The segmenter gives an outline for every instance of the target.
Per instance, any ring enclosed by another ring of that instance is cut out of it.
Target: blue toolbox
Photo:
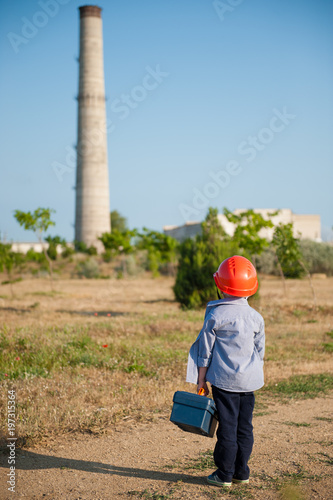
[[[210,437],[214,435],[217,423],[217,413],[215,404],[213,400],[204,396],[182,391],[178,391],[174,393],[173,402],[173,406],[170,421],[186,431]]]

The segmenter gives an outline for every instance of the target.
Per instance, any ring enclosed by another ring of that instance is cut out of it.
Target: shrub
[[[113,255],[112,251],[111,249],[107,249],[102,255],[103,261],[107,263],[111,262]]]
[[[109,250],[112,252],[112,255],[129,254],[135,250],[132,243],[133,238],[136,236],[136,230],[131,230],[119,231],[118,229],[114,229],[111,233],[103,233],[99,239],[103,244],[106,251]]]
[[[96,247],[92,245],[89,248],[84,242],[80,241],[74,241],[74,245],[75,249],[76,252],[85,253],[92,256],[95,255],[97,255],[97,251]]]
[[[279,274],[277,269],[276,260],[275,254],[273,250],[269,248],[268,248],[263,251],[261,255],[257,256],[256,257],[256,268],[259,273],[273,275],[277,275]]]
[[[35,262],[42,264],[47,263],[45,255],[41,252],[37,252],[32,248],[30,248],[27,252],[25,257],[26,261]]]
[[[275,227],[271,246],[275,251],[283,273],[286,278],[300,278],[304,276],[304,269],[301,263],[303,256],[299,244],[300,240],[293,235],[293,223],[285,224],[280,223],[279,225]]]
[[[74,248],[71,247],[66,244],[61,254],[62,259],[63,258],[67,258],[72,256],[75,252]]]
[[[147,270],[150,270],[154,276],[158,276],[161,271],[164,274],[169,274],[174,275],[177,258],[178,243],[176,239],[163,233],[145,228],[143,228],[143,232],[138,235],[138,239],[135,246],[139,249],[147,251]]]
[[[329,276],[333,276],[333,246],[327,243],[322,243],[316,242],[309,240],[300,241],[300,248],[303,255],[304,261],[308,268],[311,273],[324,273]]]
[[[91,279],[98,278],[100,274],[98,262],[93,258],[88,258],[88,259],[84,261],[77,264],[77,272],[80,278],[84,277],[88,279]]]
[[[52,237],[53,236],[47,236],[44,241],[47,241],[49,245],[47,251],[48,256],[53,260],[57,260],[57,246],[60,245],[63,247],[67,246],[66,245],[66,241],[62,238],[60,236],[56,236]]]
[[[179,254],[180,254],[174,291],[176,299],[184,308],[197,308],[205,306],[208,301],[213,300],[217,298],[216,287],[214,282],[213,275],[222,261],[232,255],[241,253],[237,244],[230,238],[225,233],[217,218],[217,210],[210,208],[206,219],[202,225],[202,234],[193,239],[188,238],[180,245]]]

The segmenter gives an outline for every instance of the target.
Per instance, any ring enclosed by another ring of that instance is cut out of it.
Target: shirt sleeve
[[[258,332],[255,332],[254,339],[254,343],[260,358],[263,361],[265,350],[265,331],[264,320],[262,319]]]
[[[212,353],[216,338],[215,329],[215,319],[210,313],[205,319],[202,330],[199,337],[198,350],[198,367],[208,367],[211,361]]]

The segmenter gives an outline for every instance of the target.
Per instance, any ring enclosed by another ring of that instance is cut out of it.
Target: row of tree
[[[163,233],[145,228],[140,231],[136,229],[130,230],[127,226],[127,220],[116,211],[110,213],[112,232],[104,234],[99,238],[104,246],[103,259],[108,262],[120,257],[123,263],[123,275],[126,275],[126,256],[142,251],[146,254],[147,268],[156,277],[162,268],[170,274],[175,274],[177,259],[177,241]],[[76,252],[85,253],[91,256],[97,254],[97,249],[93,246],[88,247],[84,242],[74,242],[74,247],[70,245],[61,237],[46,235],[49,228],[55,224],[51,217],[55,210],[47,208],[39,208],[32,212],[15,211],[14,216],[21,227],[28,231],[33,231],[42,249],[42,254],[30,249],[25,258],[27,260],[33,260],[41,264],[46,264],[50,277],[52,288],[53,286],[53,262],[59,257],[58,247],[61,246],[61,256],[66,258]],[[14,283],[11,272],[23,262],[24,256],[12,250],[12,244],[0,243],[0,272],[7,271],[8,279],[2,283]]]
[[[191,308],[203,306],[206,302],[215,298],[215,287],[212,277],[220,262],[231,255],[239,254],[247,257],[260,267],[260,256],[268,247],[273,254],[276,266],[282,278],[299,278],[309,274],[300,249],[299,238],[294,236],[292,224],[280,224],[274,227],[272,219],[278,212],[270,213],[268,219],[250,209],[237,215],[224,208],[224,214],[234,227],[233,237],[228,235],[219,222],[217,209],[210,208],[201,228],[201,233],[192,239],[188,238],[180,244],[173,238],[160,232],[144,228],[140,231],[128,228],[126,219],[116,211],[111,212],[111,222],[112,232],[103,234],[100,238],[105,250],[103,257],[106,262],[121,258],[123,265],[123,274],[126,274],[126,258],[132,254],[144,253],[146,257],[147,267],[156,277],[162,269],[169,274],[177,274],[174,289],[176,300],[184,307]],[[58,256],[57,247],[61,244],[63,257],[67,257],[76,251],[93,255],[97,253],[96,247],[87,247],[83,242],[75,242],[74,248],[58,236],[46,236],[48,229],[56,224],[51,219],[54,210],[46,208],[39,208],[32,212],[15,211],[14,215],[19,224],[26,230],[30,230],[34,232],[43,249],[42,255],[29,250],[27,257],[47,263],[52,286],[53,284],[53,262]],[[5,283],[12,283],[11,271],[22,262],[22,255],[12,251],[11,244],[0,243],[0,271],[7,270],[8,278]],[[260,234],[262,229],[275,227],[271,242]],[[48,242],[48,247],[42,243]]]
[[[222,261],[232,255],[242,255],[248,258],[256,265],[258,258],[266,248],[270,247],[273,251],[280,274],[283,280],[287,278],[299,278],[306,274],[311,278],[303,262],[299,244],[299,238],[294,237],[292,224],[280,224],[275,227],[272,242],[259,234],[262,229],[274,227],[271,218],[275,216],[277,212],[269,214],[270,219],[265,219],[261,214],[248,209],[237,216],[224,207],[224,214],[229,222],[233,223],[235,229],[232,237],[228,235],[219,222],[217,209],[210,208],[206,218],[202,225],[202,232],[193,239],[187,239],[179,246],[179,255],[178,270],[174,290],[177,301],[185,308],[195,308],[203,306],[209,301],[216,299],[216,289],[212,276]]]

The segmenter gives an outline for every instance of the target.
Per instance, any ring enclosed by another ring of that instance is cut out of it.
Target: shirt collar
[[[248,305],[248,303],[247,298],[243,297],[238,297],[232,298],[228,297],[228,298],[219,299],[217,300],[208,302],[207,307],[215,307],[221,305]]]

